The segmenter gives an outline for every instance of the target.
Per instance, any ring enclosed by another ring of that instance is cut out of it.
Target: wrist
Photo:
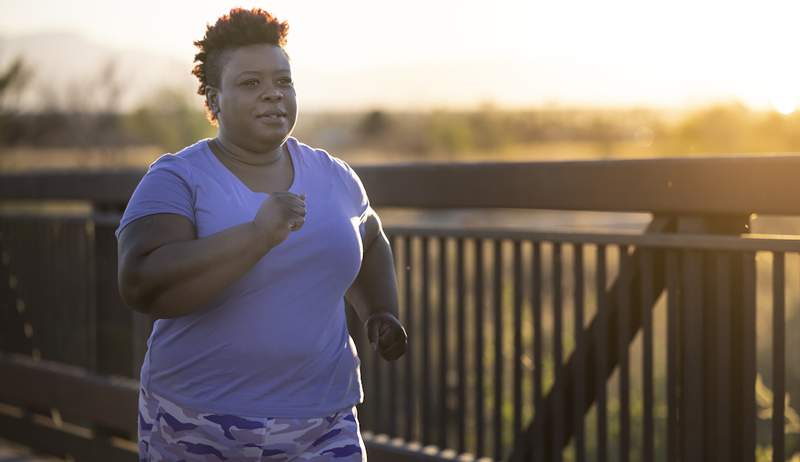
[[[397,313],[390,310],[380,310],[382,311],[377,311],[369,313],[365,322],[370,322],[368,321],[374,318],[385,317],[390,317],[398,320],[399,322],[399,317]]]
[[[246,241],[248,242],[248,253],[253,253],[259,258],[269,252],[274,246],[272,242],[262,230],[258,226],[255,221],[250,221],[247,228],[248,229],[249,237]]]

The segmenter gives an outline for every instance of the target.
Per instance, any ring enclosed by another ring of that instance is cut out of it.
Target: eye
[[[278,82],[279,84],[284,85],[292,85],[293,83],[292,79],[288,77],[283,77],[278,80]]]
[[[257,87],[260,83],[258,79],[248,79],[241,83],[242,86],[247,86],[245,87],[253,88]]]

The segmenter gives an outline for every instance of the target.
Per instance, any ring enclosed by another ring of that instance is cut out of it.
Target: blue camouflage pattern
[[[288,418],[257,418],[215,413],[201,412],[183,407],[141,388],[139,394],[138,439],[140,462],[220,461],[253,462],[307,461],[312,462],[331,461],[344,462],[367,461],[366,452],[360,432],[356,407],[324,417],[304,419]]]

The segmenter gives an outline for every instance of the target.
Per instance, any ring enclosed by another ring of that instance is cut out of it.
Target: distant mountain
[[[119,89],[119,109],[129,110],[153,95],[158,88],[164,87],[177,88],[193,94],[196,87],[196,79],[191,74],[191,59],[183,60],[146,51],[130,50],[117,50],[87,39],[75,33],[41,33],[32,35],[8,37],[0,36],[0,69],[5,69],[16,57],[22,57],[34,73],[33,80],[22,96],[21,103],[24,107],[60,106],[80,104],[105,104],[89,99],[98,97],[91,88],[109,89],[108,79],[103,77],[104,70],[113,65],[114,79]]]

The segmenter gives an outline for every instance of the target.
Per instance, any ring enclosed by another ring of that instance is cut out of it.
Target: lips
[[[261,119],[274,120],[279,120],[287,116],[286,112],[278,110],[272,111],[267,111],[257,114],[257,118]]]

